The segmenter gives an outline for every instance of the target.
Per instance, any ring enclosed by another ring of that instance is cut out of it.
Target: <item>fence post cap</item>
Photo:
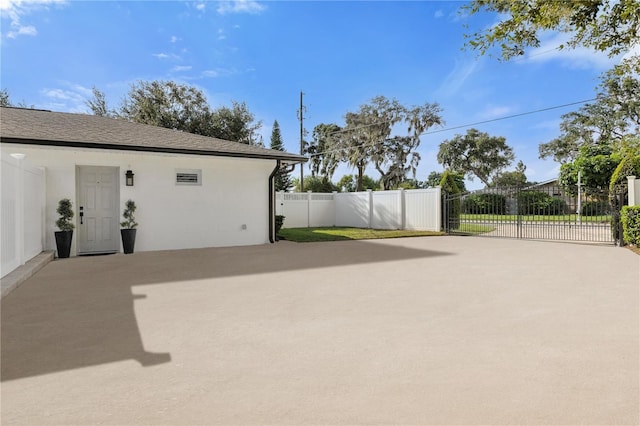
[[[626,179],[631,180],[635,180],[636,178],[636,176],[631,175],[626,177],[628,178]]]

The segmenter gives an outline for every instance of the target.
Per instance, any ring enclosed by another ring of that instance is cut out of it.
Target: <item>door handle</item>
[[[81,207],[80,205],[79,210],[80,224],[83,224],[84,209],[82,205]]]

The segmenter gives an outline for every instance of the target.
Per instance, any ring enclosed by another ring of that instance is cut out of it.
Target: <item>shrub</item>
[[[455,178],[450,171],[446,170],[443,174],[440,184],[445,200],[447,200],[447,204],[443,206],[442,212],[443,214],[443,226],[447,231],[448,228],[455,229],[459,228],[461,207],[460,197],[457,197],[461,192],[455,181]]]
[[[278,234],[283,225],[285,217],[284,215],[275,215],[275,231],[276,235]]]
[[[632,245],[640,246],[640,206],[623,206],[621,213],[621,218],[623,230],[624,241]]]
[[[552,196],[548,205],[548,209],[546,214],[553,215],[561,215],[566,213],[568,209],[567,204],[563,198],[556,196]]]
[[[505,214],[506,210],[506,198],[503,194],[485,193],[480,194],[472,194],[465,198],[463,204],[463,209],[465,213],[478,214]]]
[[[56,211],[61,216],[56,222],[57,227],[62,231],[72,231],[75,227],[71,220],[74,216],[74,213],[72,209],[72,202],[66,198],[59,201],[59,204]]]
[[[550,202],[551,196],[544,192],[532,190],[526,190],[519,193],[517,197],[519,214],[526,215],[536,215],[545,214],[545,211]]]
[[[610,212],[610,202],[599,200],[601,201],[587,201],[583,203],[582,202],[580,214],[583,216],[599,216],[608,215]]]
[[[614,171],[611,178],[609,189],[609,197],[611,216],[611,227],[612,235],[615,241],[619,241],[622,237],[619,233],[619,223],[621,220],[620,211],[627,202],[627,176],[633,175],[640,176],[640,155],[629,154],[623,158]]]

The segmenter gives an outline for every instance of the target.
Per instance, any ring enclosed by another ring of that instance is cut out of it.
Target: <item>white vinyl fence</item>
[[[439,187],[430,189],[356,192],[344,193],[290,193],[280,192],[276,193],[276,214],[285,216],[283,227],[288,228],[304,227],[339,226],[380,229],[400,229],[441,231],[441,192]]]
[[[0,276],[3,277],[41,252],[44,245],[44,231],[45,195],[46,185],[44,169],[31,166],[22,158],[16,158],[3,152],[1,156],[1,210],[0,215],[1,229]]]

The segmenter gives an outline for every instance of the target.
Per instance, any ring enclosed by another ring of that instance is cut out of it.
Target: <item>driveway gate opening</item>
[[[444,194],[442,206],[443,210],[443,227],[446,233],[490,237],[615,243],[620,232],[619,221],[619,209],[624,203],[623,194],[610,194],[606,190],[582,187],[579,192],[572,193],[562,186],[537,185],[524,188],[490,188],[463,194]]]

